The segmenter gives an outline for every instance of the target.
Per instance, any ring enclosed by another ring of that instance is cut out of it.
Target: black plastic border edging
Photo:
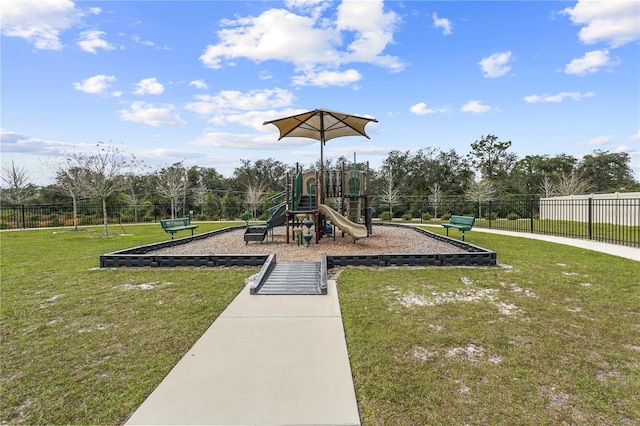
[[[245,228],[244,225],[230,227],[182,238],[132,248],[105,254],[100,256],[100,268],[130,267],[161,267],[192,266],[197,267],[262,266],[269,259],[269,254],[197,254],[183,255],[151,254],[150,252],[163,248],[179,245],[206,238],[219,234]],[[326,255],[326,269],[342,266],[376,266],[380,267],[397,266],[494,266],[497,262],[497,254],[492,251],[458,240],[433,233],[418,227],[398,224],[375,223],[375,226],[405,227],[421,233],[427,236],[453,245],[466,251],[465,253],[441,253],[437,254],[395,253],[359,255]]]

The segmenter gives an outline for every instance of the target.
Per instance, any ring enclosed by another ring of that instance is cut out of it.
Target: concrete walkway
[[[360,421],[346,345],[335,281],[329,280],[327,296],[250,296],[248,285],[234,300],[138,409],[128,421],[127,425],[328,425],[359,425]],[[584,248],[640,261],[640,249],[592,241],[479,228],[474,228],[474,232],[485,232],[541,240]]]
[[[247,286],[179,362],[128,421],[128,425],[194,425],[359,425],[360,421],[346,345],[335,281],[329,280],[327,296],[251,296]]]
[[[640,262],[640,249],[626,246],[605,243],[591,240],[576,239],[529,233],[498,230],[474,227],[472,232],[476,231],[490,233],[540,240],[582,248],[622,257]]]

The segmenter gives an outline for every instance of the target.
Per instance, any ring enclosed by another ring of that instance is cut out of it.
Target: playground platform
[[[249,285],[242,291],[128,420],[127,425],[191,425],[196,424],[221,425],[359,425],[360,421],[352,378],[335,281],[329,280],[327,295],[312,296],[284,295],[250,296]]]

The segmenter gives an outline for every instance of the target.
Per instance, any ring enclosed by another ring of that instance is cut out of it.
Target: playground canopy
[[[279,140],[286,137],[299,137],[315,139],[320,141],[320,158],[321,170],[320,179],[322,179],[324,166],[323,149],[326,141],[336,138],[346,136],[363,136],[370,139],[365,130],[365,126],[371,122],[379,122],[375,119],[353,115],[326,109],[317,109],[307,112],[266,122],[262,125],[273,124],[280,130],[280,135]]]

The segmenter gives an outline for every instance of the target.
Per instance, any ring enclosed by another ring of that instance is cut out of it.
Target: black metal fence
[[[426,203],[422,205],[396,206],[393,211],[404,211],[411,217],[421,217],[427,221],[439,223],[452,215],[464,215],[477,217],[474,226],[494,229],[587,239],[635,247],[640,247],[640,198],[612,199],[587,198],[583,199],[555,199],[499,200],[483,203],[476,203],[458,199],[443,200],[436,209]],[[68,204],[31,205],[0,205],[0,229],[16,229],[73,226],[73,208]],[[131,205],[117,204],[107,206],[108,223],[115,224],[155,222],[171,217],[171,206],[162,204],[151,204]],[[102,205],[90,203],[79,203],[77,217],[77,226],[99,225],[103,223]],[[182,217],[190,217],[194,220],[218,220],[217,216],[198,206],[178,206],[176,214]],[[246,209],[264,217],[264,206],[241,206]],[[384,207],[377,205],[378,216],[384,211]]]

